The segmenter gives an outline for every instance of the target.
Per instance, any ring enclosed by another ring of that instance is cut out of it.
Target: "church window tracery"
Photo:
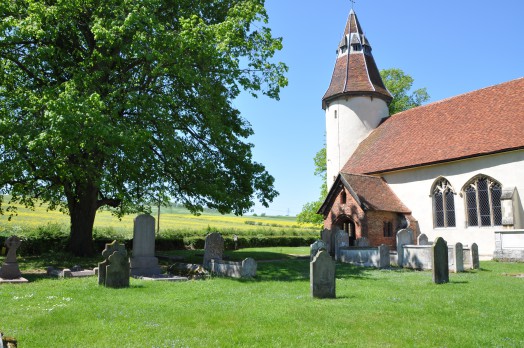
[[[434,184],[433,193],[434,221],[434,226],[439,228],[454,227],[456,226],[455,212],[454,197],[454,191],[452,187],[449,182],[445,178],[441,178]]]
[[[466,210],[467,226],[476,226],[480,227],[485,226],[498,226],[502,225],[501,197],[502,185],[493,179],[486,176],[477,176],[467,184],[463,190],[465,199]]]

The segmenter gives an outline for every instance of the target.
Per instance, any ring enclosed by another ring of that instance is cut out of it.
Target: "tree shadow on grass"
[[[259,262],[257,266],[257,274],[255,278],[251,280],[242,279],[238,279],[238,281],[255,281],[259,282],[270,281],[285,281],[289,282],[298,281],[309,281],[310,275],[310,266],[309,257],[307,258],[297,258],[288,260],[268,262]],[[349,264],[336,263],[335,277],[338,279],[370,279],[370,269],[356,266]]]

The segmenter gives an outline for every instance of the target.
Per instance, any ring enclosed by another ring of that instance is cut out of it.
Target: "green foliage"
[[[29,1],[3,1],[0,7],[0,187],[0,194],[12,194],[7,209],[0,205],[0,212],[10,211],[11,202],[33,207],[37,198],[49,204],[49,209],[59,209],[71,215],[71,243],[89,243],[96,209],[108,206],[117,216],[136,211],[148,211],[149,202],[167,203],[171,196],[194,212],[202,211],[204,206],[226,213],[242,214],[252,206],[254,196],[265,206],[278,194],[273,187],[274,180],[262,165],[252,160],[252,144],[245,141],[253,132],[248,123],[232,105],[232,101],[243,90],[277,99],[281,88],[287,84],[285,64],[271,62],[275,52],[282,48],[281,39],[272,37],[263,0],[187,1],[161,1],[119,2],[108,0],[86,0],[56,1],[33,0]],[[74,251],[80,253],[82,245],[76,245]]]
[[[425,102],[429,100],[430,96],[427,92],[426,88],[422,88],[411,91],[414,80],[411,76],[406,74],[400,69],[391,68],[393,69],[384,69],[379,72],[386,87],[393,96],[393,99],[389,106],[389,114],[392,115],[421,105]]]

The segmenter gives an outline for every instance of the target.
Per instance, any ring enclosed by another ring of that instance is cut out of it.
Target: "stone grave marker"
[[[322,240],[316,240],[315,242],[310,245],[310,263],[320,250],[327,250],[327,246],[325,242]]]
[[[471,253],[472,265],[473,269],[478,269],[480,268],[479,257],[478,246],[476,243],[472,243],[470,249],[471,249]]]
[[[458,242],[453,247],[453,259],[454,257],[453,264],[453,269],[454,273],[463,272],[464,270],[463,248],[463,247],[462,243]]]
[[[449,282],[448,250],[447,243],[442,237],[438,237],[435,242],[432,246],[432,268],[433,282],[437,284],[445,283]]]
[[[427,235],[422,233],[422,234],[419,235],[417,239],[418,245],[428,245],[430,244]]]
[[[340,249],[345,247],[349,247],[349,234],[346,232],[342,230],[338,230],[335,235],[335,260],[339,261],[340,257]]]
[[[389,248],[386,244],[381,244],[378,248],[378,253],[380,258],[379,263],[379,268],[386,268],[390,267],[390,259]]]
[[[335,263],[327,251],[321,249],[310,263],[310,284],[311,296],[315,298],[336,298],[335,279]]]
[[[107,244],[102,254],[105,260],[99,264],[98,271],[98,283],[107,287],[116,288],[120,288],[129,287],[130,268],[129,261],[127,257],[127,252],[124,245],[119,244],[116,240],[111,243]]]
[[[397,262],[399,267],[403,267],[404,263],[403,257],[404,251],[403,245],[411,245],[413,242],[413,232],[409,229],[402,229],[397,232],[396,238],[397,246],[397,256],[398,260]]]
[[[8,249],[6,257],[0,269],[0,282],[13,283],[25,283],[29,281],[22,277],[17,260],[16,255],[16,251],[21,244],[21,239],[14,235],[5,240],[5,245]]]
[[[206,270],[210,270],[210,260],[213,259],[218,261],[222,260],[224,249],[224,240],[220,233],[214,232],[207,235],[205,240],[204,255],[203,265]]]
[[[130,259],[130,271],[132,276],[155,276],[161,274],[161,269],[155,256],[155,218],[148,214],[143,214],[138,216],[134,220],[133,245],[132,257]]]
[[[370,245],[369,241],[367,237],[363,237],[356,239],[355,244],[358,247],[369,247]]]

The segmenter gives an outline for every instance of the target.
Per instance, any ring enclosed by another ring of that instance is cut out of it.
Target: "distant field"
[[[318,231],[318,226],[310,225],[298,225],[294,217],[279,216],[275,217],[223,215],[213,211],[207,210],[199,216],[195,216],[182,207],[161,207],[160,216],[160,231],[206,231],[210,229],[215,229],[221,231],[226,230],[234,233],[234,231],[253,232],[259,231],[261,228],[274,230],[277,234],[281,231],[293,229],[297,231]],[[66,230],[69,225],[69,216],[57,211],[47,211],[47,205],[37,206],[34,211],[19,205],[18,210],[18,215],[13,217],[9,222],[7,214],[0,217],[0,233],[22,232],[26,229],[32,229],[49,224],[56,224],[63,225]],[[112,215],[109,211],[98,211],[95,221],[95,230],[105,231],[110,229],[114,235],[132,236],[134,215],[124,216],[121,220]],[[154,207],[152,214],[157,220],[158,211]]]

